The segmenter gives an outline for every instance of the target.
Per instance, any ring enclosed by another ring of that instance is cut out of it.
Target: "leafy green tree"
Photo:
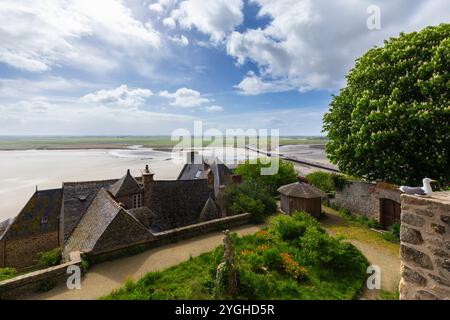
[[[230,211],[234,214],[246,213],[247,212],[252,214],[251,222],[257,223],[262,222],[266,216],[275,213],[277,208],[275,200],[273,199],[271,195],[265,187],[252,180],[247,180],[240,184],[234,184],[227,188],[226,196]]]
[[[450,179],[450,162],[449,158],[450,136],[450,24],[441,24],[435,27],[428,27],[419,32],[404,34],[386,41],[384,47],[371,49],[357,60],[355,67],[347,74],[347,84],[332,101],[330,111],[324,115],[324,130],[328,135],[329,141],[326,148],[329,158],[344,172],[371,180],[377,179],[399,184],[418,184],[426,176],[446,182]]]
[[[255,164],[251,164],[248,160],[244,163],[239,165],[235,170],[235,173],[243,176],[244,180],[250,180],[254,181],[260,185],[265,186],[273,196],[277,194],[277,190],[280,186],[291,183],[297,181],[297,174],[292,163],[280,159],[279,164],[279,168],[277,173],[273,175],[261,175],[261,169],[270,165],[263,164],[259,161]]]

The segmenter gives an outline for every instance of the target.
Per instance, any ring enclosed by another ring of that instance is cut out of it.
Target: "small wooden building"
[[[321,213],[321,204],[322,198],[326,196],[325,193],[313,186],[304,182],[298,182],[286,185],[279,188],[278,191],[281,195],[281,210],[284,212],[289,214],[296,211],[304,211],[310,214],[315,217],[319,217]]]

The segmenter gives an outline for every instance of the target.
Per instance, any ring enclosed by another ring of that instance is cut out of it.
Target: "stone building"
[[[13,267],[22,269],[36,265],[39,253],[59,247],[63,248],[63,257],[67,257],[71,251],[102,252],[151,240],[155,233],[221,217],[215,198],[215,188],[222,185],[222,181],[216,182],[218,176],[223,181],[231,178],[226,175],[232,173],[216,164],[207,167],[207,172],[213,172],[211,181],[204,175],[199,178],[190,179],[186,176],[178,180],[154,180],[154,175],[147,166],[140,177],[133,177],[129,170],[119,179],[79,182],[64,182],[61,189],[36,191],[17,217],[0,223],[0,267]]]
[[[289,214],[296,211],[303,211],[308,213],[315,217],[319,217],[321,214],[321,207],[322,199],[327,195],[315,187],[305,182],[299,181],[300,182],[292,183],[281,187],[277,190],[281,195],[281,210],[284,212]]]
[[[390,184],[381,182],[375,183],[370,183],[358,181],[352,181],[341,189],[343,190],[337,190],[336,193],[335,198],[329,201],[341,208],[348,208],[352,213],[366,216],[369,218],[379,221],[385,229],[388,229],[392,224],[400,222],[401,207],[400,204],[400,197],[401,193],[397,186]]]

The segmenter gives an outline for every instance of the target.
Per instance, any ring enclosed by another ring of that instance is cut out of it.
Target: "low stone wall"
[[[67,279],[67,268],[72,265],[76,265],[81,267],[81,261],[82,261],[80,252],[73,252],[71,255],[71,261],[66,263],[18,276],[14,278],[6,280],[0,282],[0,300],[9,299],[14,299],[16,298],[38,290],[40,286],[49,281],[52,286]]]
[[[149,249],[197,236],[206,234],[213,231],[222,230],[243,225],[248,223],[252,214],[246,213],[243,214],[235,215],[182,227],[168,230],[154,234],[154,239],[147,241],[131,245],[113,248],[115,249],[99,252],[87,252],[86,257],[91,264],[127,256],[145,251]]]
[[[330,199],[330,203],[334,204],[341,208],[345,208],[351,211],[352,213],[366,216],[369,218],[374,219],[380,222],[381,220],[381,210],[380,203],[381,199],[389,199],[394,201],[400,203],[400,196],[401,192],[397,189],[397,186],[385,183],[370,183],[358,181],[352,181],[341,190],[336,192],[335,199]]]
[[[438,192],[429,197],[424,197],[405,195],[401,196],[402,213],[401,218],[401,264],[400,299],[405,300],[418,299],[422,300],[443,299],[450,300],[450,192]]]
[[[156,247],[205,234],[212,231],[227,229],[245,224],[249,222],[251,214],[243,214],[217,219],[169,230],[163,232],[155,233],[152,240],[125,246],[117,247],[112,250],[97,252],[89,252],[83,253],[83,258],[85,258],[92,264],[134,254]],[[81,265],[81,252],[72,252],[70,255],[70,261],[63,264],[45,269],[32,272],[10,279],[0,282],[0,299],[13,299],[27,294],[36,291],[39,285],[46,281],[50,281],[54,284],[62,281],[66,281],[68,275],[66,273],[68,267],[72,265]]]

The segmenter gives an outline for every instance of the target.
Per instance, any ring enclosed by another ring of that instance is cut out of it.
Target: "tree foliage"
[[[279,168],[277,173],[273,175],[261,175],[261,169],[264,167],[269,167],[270,164],[263,164],[259,161],[255,164],[250,163],[248,160],[244,163],[239,165],[234,172],[243,176],[244,180],[250,180],[254,181],[260,185],[265,186],[269,191],[273,195],[278,195],[277,190],[280,186],[291,183],[297,181],[297,174],[292,163],[279,159]]]
[[[332,101],[330,111],[324,115],[324,130],[328,135],[329,141],[326,148],[329,158],[344,172],[371,180],[377,179],[400,184],[406,183],[417,184],[426,176],[445,182],[450,179],[449,149],[450,145],[450,98],[450,24],[442,24],[435,27],[428,27],[419,32],[404,34],[386,41],[384,47],[371,49],[357,60],[355,67],[347,74],[347,84]]]

